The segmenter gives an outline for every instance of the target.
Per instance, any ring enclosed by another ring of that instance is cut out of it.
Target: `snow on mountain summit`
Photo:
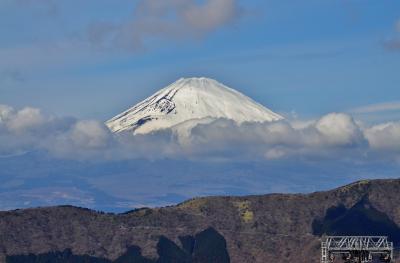
[[[112,132],[132,131],[135,134],[143,134],[162,129],[171,128],[187,121],[199,120],[199,124],[204,119],[213,119],[224,118],[232,120],[239,124],[245,122],[257,122],[274,121],[282,119],[282,117],[254,101],[241,93],[222,84],[213,79],[205,78],[182,78],[157,92],[153,95],[120,114],[109,120],[105,123]]]

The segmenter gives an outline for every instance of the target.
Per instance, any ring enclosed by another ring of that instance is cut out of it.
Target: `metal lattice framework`
[[[328,236],[321,244],[322,253],[321,256],[321,263],[327,263],[334,262],[339,256],[344,262],[353,263],[361,263],[372,262],[373,259],[378,258],[382,262],[393,262],[393,243],[388,241],[387,236]]]

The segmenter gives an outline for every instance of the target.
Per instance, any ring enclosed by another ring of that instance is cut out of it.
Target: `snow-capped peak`
[[[153,95],[106,122],[106,125],[114,132],[131,131],[135,134],[143,134],[162,129],[171,128],[176,125],[192,120],[213,119],[224,118],[233,120],[239,124],[245,122],[257,122],[274,121],[282,119],[282,117],[254,101],[241,93],[222,84],[215,80],[202,77],[200,78],[182,78],[157,92]]]

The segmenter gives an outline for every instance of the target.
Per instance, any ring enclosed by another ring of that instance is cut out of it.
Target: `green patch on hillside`
[[[247,223],[252,222],[254,218],[254,214],[250,207],[251,203],[250,201],[239,201],[233,203],[236,208],[237,208],[241,218],[244,223]]]

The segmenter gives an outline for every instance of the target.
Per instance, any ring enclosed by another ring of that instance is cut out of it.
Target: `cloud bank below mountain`
[[[117,134],[112,134],[102,122],[94,120],[80,120],[72,118],[59,118],[43,114],[39,109],[28,107],[17,110],[3,104],[0,108],[0,153],[4,156],[35,150],[45,150],[59,158],[84,160],[88,159],[105,160],[120,160],[140,158],[158,159],[162,158],[185,159],[212,159],[225,160],[246,159],[269,160],[287,158],[304,158],[308,159],[331,158],[353,158],[360,161],[375,158],[378,153],[382,159],[391,160],[398,160],[400,152],[400,122],[383,123],[372,126],[367,126],[353,119],[350,115],[343,113],[330,113],[318,119],[306,122],[281,120],[281,121],[258,123],[244,123],[240,125],[231,120],[223,119],[214,119],[196,124],[183,123],[171,128],[144,135],[133,135],[129,132]]]

